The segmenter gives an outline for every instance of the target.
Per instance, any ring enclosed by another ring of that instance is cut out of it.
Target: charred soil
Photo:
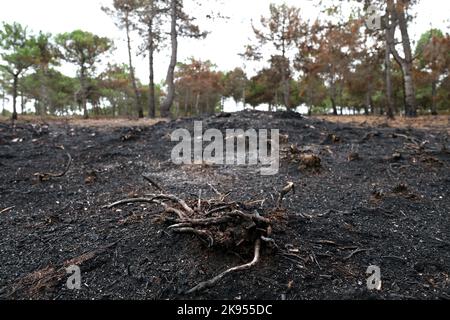
[[[204,129],[281,129],[282,139],[281,166],[279,175],[261,176],[257,167],[201,165],[175,165],[169,160],[174,143],[169,140],[174,129],[187,128],[192,132],[194,118],[132,127],[77,126],[67,122],[20,122],[13,128],[10,123],[0,123],[0,299],[450,299],[450,293],[450,161],[448,127],[394,128],[388,125],[340,124],[288,114],[247,111],[228,115],[224,114],[204,119]],[[295,192],[285,196],[279,228],[274,227],[272,238],[278,247],[263,242],[259,262],[249,270],[229,274],[209,289],[190,294],[185,293],[201,282],[212,278],[229,268],[253,261],[254,247],[250,240],[228,246],[211,246],[198,235],[173,232],[160,218],[165,208],[153,203],[128,203],[112,207],[104,207],[119,200],[158,193],[157,186],[193,205],[200,198],[204,201],[226,194],[222,200],[250,213],[259,212],[263,217],[270,212],[281,190],[289,182],[295,183]],[[66,288],[66,268],[74,264],[81,266],[82,290],[71,291]],[[368,291],[366,269],[373,265],[381,267],[382,291]]]

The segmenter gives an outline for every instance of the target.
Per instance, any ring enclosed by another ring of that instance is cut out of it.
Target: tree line
[[[0,97],[3,101],[3,114],[6,100],[12,98],[13,119],[17,119],[19,106],[24,114],[27,103],[33,103],[36,115],[63,115],[80,112],[87,118],[90,114],[106,116],[175,117],[214,113],[223,109],[225,100],[229,98],[254,108],[265,104],[270,110],[295,109],[302,105],[308,107],[308,113],[358,113],[386,115],[391,118],[399,114],[413,117],[420,113],[434,113],[449,111],[450,73],[450,36],[439,29],[431,29],[422,35],[415,46],[409,35],[409,27],[414,18],[412,10],[417,1],[395,0],[366,1],[348,0],[352,8],[351,13],[342,8],[343,1],[318,2],[325,14],[312,21],[303,19],[300,7],[271,4],[269,14],[252,25],[252,42],[244,48],[241,56],[244,61],[261,61],[264,66],[251,77],[240,67],[223,73],[210,61],[202,61],[194,57],[184,62],[178,62],[178,43],[180,37],[203,39],[208,35],[195,22],[195,18],[186,12],[183,0],[113,0],[111,6],[102,8],[123,32],[128,52],[128,61],[124,64],[100,63],[108,61],[108,55],[114,48],[113,40],[80,30],[54,35],[42,32],[35,34],[18,23],[3,23],[0,33]],[[165,83],[156,84],[154,76],[155,54],[164,47],[170,47],[171,55]],[[148,58],[149,83],[142,83],[135,75],[133,51]],[[377,28],[369,27],[368,5],[375,5],[382,14]],[[57,67],[63,62],[77,66],[77,76],[73,78],[58,72]],[[141,42],[136,46],[131,40],[137,33]]]
[[[450,99],[449,91],[450,87],[449,67],[450,63],[450,36],[439,29],[431,29],[423,34],[415,47],[409,33],[409,28],[414,19],[413,10],[418,1],[397,0],[377,1],[327,1],[322,8],[326,15],[313,21],[302,19],[300,8],[283,5],[270,5],[270,16],[262,17],[258,25],[253,25],[254,42],[248,45],[244,55],[248,59],[269,61],[269,67],[262,69],[249,85],[254,89],[247,101],[253,105],[264,102],[272,106],[282,105],[288,108],[295,107],[302,103],[308,106],[309,113],[332,111],[335,116],[347,108],[347,112],[386,115],[391,118],[398,114],[414,117],[419,112],[437,114],[439,110],[448,111]],[[380,17],[374,17],[367,14],[374,5]],[[348,14],[342,7],[344,2],[351,4],[353,9]],[[379,19],[378,25],[368,27],[372,19]]]

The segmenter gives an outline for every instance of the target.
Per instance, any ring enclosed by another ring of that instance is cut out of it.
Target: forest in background
[[[209,35],[196,22],[195,13],[186,11],[182,0],[114,0],[109,7],[102,8],[123,32],[130,60],[124,64],[113,64],[107,60],[115,47],[113,40],[80,30],[54,35],[41,31],[37,33],[18,23],[3,23],[0,32],[0,96],[3,115],[17,119],[18,113],[61,116],[81,114],[86,118],[90,116],[127,117],[177,117],[214,114],[223,110],[225,100],[230,98],[249,107],[267,106],[269,110],[297,110],[299,106],[307,106],[309,114],[368,114],[385,115],[391,118],[397,115],[412,117],[422,114],[448,113],[450,106],[450,37],[447,30],[431,29],[424,33],[416,44],[410,37],[409,28],[415,17],[411,12],[418,1],[399,0],[369,1],[347,0],[353,9],[350,13],[343,9],[341,1],[316,1],[323,9],[323,16],[309,20],[302,19],[301,8],[284,5],[270,5],[268,14],[252,24],[252,42],[242,49],[242,59],[246,61],[263,61],[266,65],[251,77],[240,67],[230,70],[218,70],[213,61],[203,61],[193,57],[187,61],[178,61],[179,37],[187,37],[201,40]],[[154,83],[155,52],[168,49],[171,56],[165,83]],[[134,63],[136,53],[148,57],[149,79],[144,83],[136,77]],[[76,77],[71,77],[57,70],[62,63],[68,63],[77,68]],[[367,23],[378,18],[370,16],[370,4],[383,13],[379,26],[371,26]],[[142,42],[133,44],[130,37],[138,34]],[[4,106],[13,104],[13,114],[9,113]],[[201,5],[214,8],[214,1]],[[212,19],[222,19],[219,11]]]

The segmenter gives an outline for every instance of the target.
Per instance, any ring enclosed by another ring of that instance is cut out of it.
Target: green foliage
[[[431,29],[426,32],[422,34],[416,46],[415,53],[415,55],[419,61],[419,65],[421,69],[425,67],[427,62],[425,57],[427,49],[431,44],[432,46],[433,39],[443,39],[444,35],[442,31],[438,29]]]
[[[442,94],[443,80],[449,75],[450,59],[450,35],[444,35],[442,31],[437,29],[431,29],[422,35],[416,47],[416,63],[415,80],[417,84],[417,99],[421,107],[426,110],[431,109],[432,113],[437,114],[437,109],[448,108],[448,96]]]
[[[56,42],[62,50],[60,57],[66,61],[75,64],[81,68],[89,68],[93,69],[96,63],[98,63],[101,55],[109,51],[113,46],[113,41],[105,37],[101,37],[81,30],[76,30],[72,32],[60,34],[56,36]]]
[[[223,76],[222,83],[223,81],[223,93],[222,91],[223,96],[229,98],[233,98],[236,103],[243,101],[245,98],[244,94],[248,85],[248,80],[246,75],[244,71],[240,68],[235,68],[234,70],[226,73]]]
[[[37,48],[35,64],[39,67],[44,69],[50,66],[57,66],[59,61],[58,60],[59,52],[56,46],[52,41],[52,34],[40,32],[35,39],[35,44]]]
[[[79,88],[78,80],[66,76],[54,69],[49,69],[45,75],[46,91],[46,98],[45,103],[42,99],[41,92],[41,84],[43,77],[40,70],[26,76],[22,79],[20,87],[25,97],[35,101],[36,114],[66,115],[70,112],[76,111],[77,107],[77,102],[74,97]]]
[[[373,32],[366,27],[358,12],[367,2],[350,12],[351,21],[345,20],[341,1],[319,1],[323,10],[320,18],[313,22],[302,21],[299,6],[270,5],[268,15],[261,18],[258,24],[253,24],[253,43],[246,47],[245,58],[266,63],[250,80],[243,69],[237,68],[228,72],[220,72],[212,62],[193,59],[177,65],[174,82],[168,77],[169,89],[167,95],[162,89],[163,85],[156,86],[156,109],[160,108],[161,97],[174,96],[177,115],[211,114],[221,109],[225,98],[232,98],[236,103],[244,102],[254,107],[267,104],[272,108],[286,107],[294,109],[305,104],[311,112],[328,113],[332,107],[337,110],[345,108],[379,114],[385,113],[387,104],[385,62],[386,44],[384,30]],[[147,54],[150,62],[154,60],[153,53],[161,49],[169,31],[163,29],[169,12],[168,2],[161,0],[114,0],[109,8],[102,8],[112,17],[119,28],[127,30],[128,64],[112,65],[106,62],[107,53],[115,46],[110,39],[80,30],[60,34],[55,37],[47,33],[31,34],[27,28],[17,23],[4,23],[0,29],[0,99],[12,94],[15,106],[18,95],[33,104],[38,114],[66,114],[83,110],[87,116],[87,105],[93,106],[93,113],[128,116],[142,114],[142,104],[154,100],[149,98],[151,85],[139,83],[132,65],[133,39],[129,34],[134,32],[142,37],[138,54]],[[414,86],[415,97],[423,113],[450,110],[450,82],[449,77],[450,55],[450,36],[439,29],[430,29],[421,36],[415,49],[415,59],[402,59],[397,52],[391,52],[391,66],[394,109],[398,115],[406,104],[404,79],[409,70],[401,60],[414,61],[412,74]],[[179,0],[172,25],[172,43],[174,39],[173,28],[181,36],[204,37]],[[78,66],[77,78],[68,77],[55,70],[61,60]],[[417,1],[399,1],[388,2],[409,7]],[[400,54],[407,55],[404,43],[399,43]],[[175,96],[170,85],[171,81],[176,83]],[[385,6],[385,1],[374,1],[377,6]],[[149,62],[149,73],[153,74],[153,65]],[[409,23],[413,17],[407,12],[406,17]],[[107,66],[105,70],[96,70],[100,66]],[[397,21],[396,30],[401,22]],[[394,38],[401,35],[396,32]]]
[[[2,49],[1,58],[6,64],[0,65],[0,70],[9,74],[12,78],[13,111],[13,120],[17,120],[17,112],[16,107],[19,81],[21,76],[25,71],[38,62],[39,49],[35,38],[28,35],[27,29],[18,23],[9,24],[7,23],[3,23],[3,27],[0,31],[0,49]]]
[[[98,90],[93,90],[92,81],[88,76],[92,76],[95,70],[96,64],[100,61],[100,57],[107,52],[113,47],[113,42],[109,39],[105,37],[100,37],[89,32],[78,30],[72,31],[74,32],[59,34],[56,38],[56,42],[61,48],[62,52],[60,56],[66,61],[74,64],[79,67],[78,74],[80,85],[80,90],[79,94],[81,107],[82,106],[85,118],[88,118],[87,100],[89,99],[93,106],[97,114],[98,112],[98,97],[93,97],[94,93],[96,95]]]
[[[108,101],[111,110],[109,113],[114,116],[119,115],[130,115],[134,112],[128,108],[133,105],[134,98],[132,88],[130,81],[130,75],[128,66],[124,65],[108,65],[107,69],[99,77],[98,87],[100,96]]]
[[[36,43],[36,39],[28,35],[27,28],[17,23],[10,24],[6,23],[3,23],[3,27],[0,31],[0,48],[2,49],[1,58],[6,64],[0,65],[1,68],[12,75],[19,76],[24,71],[33,65],[37,62],[38,50]]]
[[[251,106],[255,108],[261,104],[279,105],[279,102],[277,93],[279,85],[279,80],[273,76],[273,70],[269,69],[262,69],[258,74],[250,79],[250,83],[248,87],[248,91],[246,93],[246,100]]]

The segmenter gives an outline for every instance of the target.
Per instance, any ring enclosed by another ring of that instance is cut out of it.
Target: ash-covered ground
[[[448,128],[402,129],[380,126],[338,124],[291,114],[246,112],[203,119],[205,129],[281,129],[284,153],[279,175],[261,176],[257,167],[201,165],[174,165],[170,158],[174,144],[169,136],[177,127],[192,130],[194,119],[185,119],[141,127],[91,127],[73,126],[68,122],[21,122],[13,129],[10,123],[0,123],[0,299],[450,299],[450,184]],[[296,193],[287,195],[284,204],[288,219],[283,229],[273,235],[277,245],[291,255],[279,255],[274,248],[263,246],[259,263],[250,270],[231,274],[208,290],[192,295],[183,293],[198,283],[211,278],[229,268],[252,260],[252,247],[236,247],[233,251],[210,248],[195,235],[175,234],[153,219],[164,211],[159,206],[151,204],[130,204],[107,210],[102,206],[118,200],[157,192],[141,175],[149,175],[169,192],[188,200],[195,200],[201,190],[205,199],[217,196],[208,184],[227,195],[230,201],[246,203],[264,199],[267,207],[287,182],[295,182]],[[66,266],[80,264],[82,280],[81,290],[67,290]],[[381,267],[382,291],[368,291],[366,270],[371,265]],[[295,153],[315,155],[320,159],[320,166],[299,165]],[[61,177],[45,177],[41,180],[37,174],[63,172],[68,161],[66,150],[73,159],[68,171]]]

